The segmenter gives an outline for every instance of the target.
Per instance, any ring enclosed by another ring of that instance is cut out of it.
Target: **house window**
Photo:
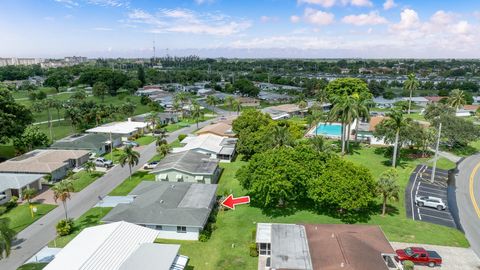
[[[160,225],[156,225],[155,228],[157,230],[163,230],[163,227]]]
[[[262,255],[270,255],[271,253],[270,254],[271,248],[270,243],[260,243],[259,246],[259,254]]]
[[[177,233],[186,233],[187,231],[185,226],[177,226]]]

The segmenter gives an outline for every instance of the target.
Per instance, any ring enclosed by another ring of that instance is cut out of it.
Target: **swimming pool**
[[[340,137],[341,133],[341,124],[333,123],[319,123],[317,127],[313,130],[312,135],[321,135],[331,137]]]

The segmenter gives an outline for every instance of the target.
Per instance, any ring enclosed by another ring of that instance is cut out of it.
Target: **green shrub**
[[[7,208],[4,206],[0,206],[0,215],[1,215],[7,211]]]
[[[256,240],[256,228],[252,230],[251,236],[251,240],[254,241]]]
[[[57,234],[60,236],[65,236],[70,234],[71,233],[72,233],[74,226],[73,220],[71,219],[64,219],[62,220],[61,220],[57,223],[56,228]]]
[[[404,270],[414,270],[414,263],[411,261],[404,261],[403,264]]]
[[[252,257],[258,257],[258,251],[256,243],[250,243],[249,248],[249,255]]]
[[[202,231],[199,236],[199,241],[202,242],[207,242],[209,238],[209,236]]]
[[[18,202],[18,197],[14,196],[12,196],[8,202],[4,204],[4,206],[6,209],[6,211],[9,211],[10,210],[18,205],[17,200]]]
[[[180,142],[184,140],[187,136],[186,134],[179,134],[178,137],[178,139]]]

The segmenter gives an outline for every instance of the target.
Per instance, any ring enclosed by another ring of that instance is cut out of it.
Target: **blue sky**
[[[158,56],[195,54],[204,57],[313,57],[317,58],[344,57],[385,58],[401,57],[418,58],[480,58],[480,1],[476,0],[252,0],[46,0],[0,0],[0,57],[61,57],[69,55],[79,55],[91,57],[148,57],[153,55],[152,44],[155,39]]]

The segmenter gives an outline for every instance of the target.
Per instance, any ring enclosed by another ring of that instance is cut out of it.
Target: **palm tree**
[[[219,100],[216,96],[210,95],[206,97],[206,103],[214,108],[215,111],[216,107],[216,106],[219,102]]]
[[[384,120],[385,126],[390,129],[395,131],[395,136],[394,149],[392,161],[392,166],[396,168],[396,162],[399,142],[399,138],[400,132],[402,129],[408,125],[408,120],[404,116],[402,111],[398,109],[393,109],[388,113],[387,114],[388,118]]]
[[[411,73],[413,74],[409,74],[407,79],[404,83],[404,89],[410,91],[410,96],[408,106],[408,114],[410,114],[411,108],[411,103],[413,91],[415,91],[419,86],[419,82],[416,78],[415,74]]]
[[[182,108],[181,104],[176,100],[174,100],[172,107],[173,111],[176,112],[180,111]]]
[[[157,115],[156,113],[152,111],[147,117],[147,122],[151,123],[151,124],[154,129],[157,125]]]
[[[232,107],[237,113],[237,115],[239,115],[242,108],[241,102],[238,100],[234,100],[233,105],[232,103]]]
[[[354,97],[353,108],[356,112],[355,113],[356,117],[355,136],[355,141],[357,141],[358,137],[358,128],[361,118],[368,120],[370,119],[370,108],[373,102],[372,102],[371,98],[360,97],[357,93],[352,96]]]
[[[32,200],[35,196],[37,192],[35,189],[29,188],[27,188],[22,191],[22,200],[27,201],[28,205],[31,205],[31,198]]]
[[[96,166],[94,162],[93,161],[89,161],[85,163],[84,166],[85,171],[90,174],[94,171],[96,170]]]
[[[128,164],[130,173],[129,176],[130,181],[131,179],[132,171],[132,167],[138,164],[140,155],[138,152],[133,150],[131,146],[128,146],[124,148],[119,160],[121,166],[123,167]]]
[[[312,123],[311,124],[315,125],[315,135],[318,136],[318,126],[321,121],[325,119],[324,118],[323,107],[321,110],[317,108],[318,107],[314,105],[311,109],[311,113],[307,118],[308,121]]]
[[[232,96],[227,96],[224,101],[224,105],[231,109],[232,111],[234,106],[235,100],[236,99]]]
[[[382,216],[384,216],[386,212],[386,204],[389,199],[395,201],[399,199],[400,189],[397,182],[398,174],[396,170],[392,168],[382,173],[377,183],[376,192],[381,196],[383,200],[382,211]]]
[[[304,100],[300,100],[297,105],[298,105],[299,109],[301,110],[302,116],[303,117],[304,115],[304,111],[303,111],[306,107],[307,109],[308,103]]]
[[[0,218],[0,259],[5,258],[3,257],[8,257],[10,254],[12,242],[15,236],[15,232],[14,230],[10,228],[9,224],[10,220],[7,218]]]
[[[65,219],[68,219],[67,208],[67,200],[71,198],[71,194],[74,190],[73,182],[70,180],[63,180],[53,185],[52,190],[54,194],[54,199],[56,203],[60,199],[62,203],[64,208],[65,214]]]
[[[162,156],[160,157],[165,157],[171,150],[171,149],[170,145],[166,144],[162,144],[157,147],[157,152]]]
[[[314,136],[316,137],[309,138],[308,141],[313,147],[316,151],[321,152],[328,152],[332,151],[331,146],[327,145],[327,140],[322,136]]]
[[[166,140],[167,136],[166,134],[166,130],[164,128],[160,128],[162,129],[159,129],[157,134],[156,137],[156,142],[157,146],[163,145],[164,144],[168,144]]]
[[[342,155],[346,154],[345,153],[345,148],[347,148],[347,152],[349,152],[350,130],[351,124],[353,120],[357,118],[356,111],[354,108],[354,98],[350,96],[339,96],[334,98],[333,102],[334,106],[330,112],[329,121],[341,121],[341,143]]]
[[[292,146],[293,145],[293,141],[290,133],[287,126],[284,126],[276,125],[273,130],[273,131],[270,136],[269,135],[271,141],[272,147]]]
[[[192,105],[192,109],[191,114],[192,116],[195,120],[197,129],[199,128],[198,124],[201,117],[203,117],[203,112],[199,104],[195,102]]]
[[[180,104],[181,109],[182,113],[182,117],[184,117],[184,110],[183,108],[185,105],[190,99],[189,94],[186,92],[177,92],[174,98],[174,102],[176,102]]]
[[[450,94],[450,95],[447,101],[449,105],[457,110],[462,107],[466,104],[464,92],[458,89],[454,89]]]

